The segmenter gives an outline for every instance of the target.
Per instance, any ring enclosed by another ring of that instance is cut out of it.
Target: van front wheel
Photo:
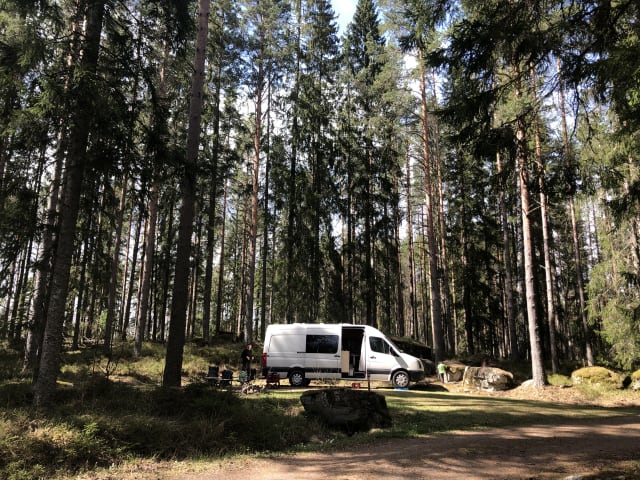
[[[403,370],[399,370],[393,374],[392,379],[392,383],[395,388],[406,388],[409,386],[410,380],[409,376],[407,372]]]
[[[305,382],[305,379],[304,374],[301,370],[295,370],[291,372],[289,376],[289,380],[290,384],[294,387],[300,387],[304,386]]]

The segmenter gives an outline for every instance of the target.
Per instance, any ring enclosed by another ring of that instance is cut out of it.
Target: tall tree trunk
[[[559,370],[555,324],[556,320],[555,295],[553,272],[553,266],[551,260],[551,239],[549,229],[548,201],[546,193],[545,174],[545,166],[542,151],[540,124],[537,114],[534,120],[535,156],[538,172],[538,178],[540,211],[543,239],[542,237],[545,269],[545,276],[547,308],[547,323],[549,331],[549,350],[551,358],[552,373],[556,374]],[[531,91],[534,102],[537,102],[537,85],[535,67],[530,67],[531,83]]]
[[[507,193],[507,185],[506,176],[503,169],[502,158],[501,154],[497,152],[496,159],[497,169],[500,181],[499,205],[501,224],[503,245],[504,285],[505,310],[509,339],[509,355],[512,360],[520,360],[520,355],[517,336],[516,321],[515,302],[513,296],[513,277],[511,251],[511,239],[506,199]]]
[[[409,284],[409,306],[410,310],[409,317],[409,331],[414,339],[417,331],[418,318],[417,313],[416,288],[415,259],[413,233],[413,212],[412,189],[412,181],[410,156],[407,149],[406,160],[406,175],[407,219],[408,268]]]
[[[209,192],[209,202],[207,214],[207,231],[205,261],[205,273],[203,291],[203,340],[208,344],[210,340],[211,308],[213,277],[214,248],[215,232],[216,210],[218,186],[218,162],[220,147],[220,117],[221,89],[221,60],[218,58],[217,71],[216,76],[213,81],[215,82],[215,88],[213,96],[213,112],[211,166],[212,177]]]
[[[134,355],[138,358],[142,353],[142,343],[144,339],[147,323],[152,272],[154,263],[156,227],[158,212],[158,181],[153,179],[151,188],[147,222],[143,270],[141,284],[141,290],[139,312],[134,341]]]
[[[246,342],[251,342],[253,338],[253,320],[254,298],[257,248],[258,223],[260,158],[262,147],[262,105],[265,85],[264,50],[265,33],[262,32],[259,58],[257,59],[258,67],[255,101],[253,144],[252,182],[249,227],[248,249],[247,256],[247,276],[245,285],[244,306],[245,304],[244,337]]]
[[[434,116],[435,146],[435,162],[436,171],[438,200],[437,205],[437,216],[440,233],[440,239],[439,252],[441,260],[442,280],[442,291],[443,325],[446,326],[446,335],[448,350],[455,355],[457,345],[455,324],[453,316],[453,306],[451,290],[450,286],[451,282],[449,271],[446,238],[445,211],[442,172],[442,162],[440,150],[440,134],[438,118]],[[435,73],[432,71],[432,95],[436,99],[436,86]]]
[[[287,226],[286,255],[287,263],[286,268],[285,319],[286,323],[294,323],[294,307],[292,303],[294,285],[295,253],[295,234],[297,218],[297,208],[298,204],[297,195],[297,163],[299,134],[299,116],[298,112],[299,106],[302,46],[301,48],[302,9],[301,0],[296,0],[296,8],[297,19],[296,26],[296,56],[295,77],[292,95],[292,104],[293,113],[291,139],[291,148],[288,184],[288,193],[289,197],[287,206],[288,212]]]
[[[441,311],[441,304],[440,283],[438,267],[439,247],[436,239],[434,221],[433,189],[431,177],[431,162],[429,148],[429,133],[425,67],[424,62],[420,61],[421,118],[422,136],[422,154],[425,188],[425,198],[426,230],[429,256],[430,296],[430,310],[434,359],[436,363],[442,361],[444,354],[444,340]],[[422,50],[418,58],[423,59],[424,56]]]
[[[181,186],[182,204],[180,210],[175,272],[172,296],[171,315],[163,380],[163,387],[179,387],[181,383],[181,376],[184,346],[188,295],[191,243],[194,219],[201,118],[203,100],[202,99],[210,4],[210,0],[199,0],[198,27],[190,103],[185,164]]]
[[[128,180],[126,176],[122,180],[121,194],[118,212],[115,219],[115,225],[114,244],[111,265],[111,273],[108,292],[107,309],[107,315],[105,325],[104,342],[103,349],[105,356],[110,356],[111,352],[113,329],[116,313],[116,298],[119,274],[120,260],[120,254],[122,235],[122,229],[124,218],[124,213],[128,191]]]
[[[270,178],[271,154],[270,150],[271,134],[272,82],[270,82],[268,87],[267,110],[267,131],[265,151],[266,155],[265,170],[265,183],[263,205],[263,221],[262,264],[261,286],[260,325],[264,328],[266,322],[267,304],[267,293],[268,283],[267,279],[269,248],[269,229],[271,222],[271,218],[269,210],[269,186]]]
[[[144,209],[143,202],[140,202],[138,216],[135,226],[134,241],[131,260],[128,285],[126,299],[123,306],[123,316],[121,334],[121,338],[123,341],[127,340],[131,313],[131,308],[136,278],[136,270],[138,258],[138,253],[144,215]],[[133,225],[133,217],[132,219],[131,228]]]
[[[572,235],[576,276],[576,288],[578,292],[580,312],[585,345],[585,358],[589,366],[594,366],[594,361],[593,350],[591,340],[591,331],[588,324],[584,286],[584,281],[582,271],[581,246],[579,241],[578,226],[576,216],[574,200],[575,190],[575,180],[573,177],[573,162],[571,148],[569,140],[566,115],[564,86],[560,84],[560,109],[562,130],[565,162],[565,168],[571,176],[570,183],[570,189],[568,203],[572,229]],[[560,72],[560,61],[558,58],[557,63],[558,72]]]
[[[59,237],[67,240],[58,244],[53,269],[49,303],[40,364],[34,387],[34,406],[45,408],[50,404],[55,388],[60,366],[60,354],[62,346],[66,303],[68,291],[72,256],[74,251],[76,228],[85,171],[85,159],[93,108],[86,83],[88,79],[84,75],[79,79],[81,95],[77,100],[77,104],[72,116],[68,142],[69,148],[66,161],[67,173],[63,191],[63,198],[60,211],[60,220]],[[97,68],[103,17],[105,9],[105,0],[95,0],[87,6],[83,54],[80,61],[83,72],[95,72]]]
[[[224,286],[225,260],[225,246],[226,224],[227,198],[227,179],[225,182],[223,200],[222,218],[220,248],[220,259],[218,275],[218,280],[216,300],[215,334],[218,334],[221,329],[221,323],[223,302]]]
[[[523,116],[519,115],[516,119],[516,159],[519,171],[520,179],[521,218],[523,234],[523,243],[525,278],[526,305],[527,311],[529,334],[533,385],[540,388],[547,383],[544,367],[537,315],[535,285],[535,272],[532,235],[530,198],[527,153],[526,125]],[[522,96],[521,87],[516,85],[516,100],[520,100]],[[516,68],[518,77],[520,70]]]

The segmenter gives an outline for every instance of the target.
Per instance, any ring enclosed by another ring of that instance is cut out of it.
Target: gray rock
[[[513,374],[507,371],[498,368],[490,367],[466,367],[463,379],[463,389],[468,390],[495,391],[501,391],[510,389],[514,387]]]
[[[333,389],[310,390],[303,393],[300,399],[307,413],[318,417],[327,425],[345,430],[349,435],[359,431],[365,431],[375,427],[390,427],[391,419],[387,406],[385,397],[379,394],[365,390],[361,390],[342,388],[331,388]]]

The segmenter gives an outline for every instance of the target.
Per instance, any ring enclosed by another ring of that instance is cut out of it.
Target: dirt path
[[[201,472],[183,472],[164,477],[173,480],[324,480],[329,478],[333,480],[472,479],[546,479],[557,478],[640,479],[640,415],[631,417],[613,417],[571,421],[558,425],[531,426],[495,429],[471,432],[456,432],[417,439],[399,439],[332,453],[308,453],[257,459],[253,458],[220,464],[201,465]]]

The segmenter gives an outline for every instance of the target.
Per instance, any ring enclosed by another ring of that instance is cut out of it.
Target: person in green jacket
[[[446,383],[446,375],[447,367],[444,363],[440,362],[437,367],[437,371],[439,380],[444,383]]]

